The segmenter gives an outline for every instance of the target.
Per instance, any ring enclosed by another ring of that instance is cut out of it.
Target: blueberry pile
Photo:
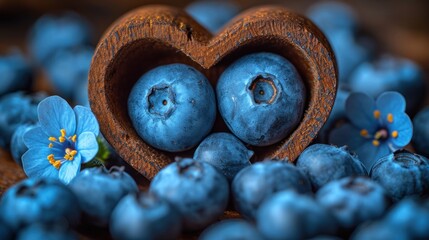
[[[350,6],[335,2],[326,2],[312,5],[306,14],[325,34],[335,52],[339,69],[339,87],[334,108],[318,139],[303,151],[294,164],[285,159],[266,159],[254,162],[258,150],[279,142],[295,130],[305,110],[307,89],[294,65],[282,56],[269,52],[257,52],[239,57],[221,73],[215,86],[196,68],[180,63],[159,66],[143,74],[133,86],[128,99],[128,113],[136,132],[146,143],[159,150],[179,155],[171,164],[159,171],[145,191],[140,188],[134,175],[126,171],[120,159],[112,159],[108,166],[79,164],[79,173],[67,184],[52,178],[52,172],[40,172],[40,176],[23,180],[7,190],[0,198],[0,239],[78,239],[81,234],[114,239],[175,239],[191,236],[204,240],[231,239],[267,240],[278,239],[429,239],[429,108],[419,111],[424,93],[424,75],[418,65],[407,59],[380,52],[374,39],[363,31],[356,14]],[[0,148],[10,148],[11,156],[22,166],[21,158],[28,148],[23,136],[40,127],[37,117],[37,105],[50,94],[31,92],[33,75],[42,72],[49,80],[53,92],[75,103],[87,105],[87,75],[93,51],[91,29],[86,21],[73,12],[60,15],[47,15],[37,21],[29,36],[30,60],[16,50],[0,57]],[[239,11],[239,7],[229,2],[200,1],[188,6],[186,11],[214,34]],[[225,212],[237,211],[241,219],[225,219]],[[223,121],[225,128],[223,132],[214,131],[217,121]],[[73,142],[73,135],[68,138],[61,130],[62,143]],[[78,150],[87,151],[92,148],[81,143]],[[84,127],[95,127],[83,119],[79,119]],[[65,157],[73,160],[74,155],[69,150]],[[31,172],[39,172],[38,165],[33,164]]]

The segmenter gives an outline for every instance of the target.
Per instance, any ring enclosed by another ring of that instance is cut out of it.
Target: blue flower
[[[410,142],[413,132],[413,128],[411,120],[405,112],[406,104],[404,97],[400,94],[396,92],[385,92],[378,97],[376,101],[363,93],[352,93],[346,101],[346,115],[349,122],[332,131],[330,135],[330,143],[338,145],[348,145],[350,149],[356,152],[361,160],[368,169],[380,158],[406,146]]]
[[[57,96],[51,96],[39,103],[38,110],[39,126],[27,132],[24,136],[24,142],[29,149],[22,157],[23,168],[28,177],[47,177],[58,178],[68,184],[77,174],[80,170],[82,163],[87,163],[95,157],[98,151],[98,144],[96,138],[99,133],[99,126],[95,117],[89,108],[81,106],[76,106],[73,110],[65,100]]]

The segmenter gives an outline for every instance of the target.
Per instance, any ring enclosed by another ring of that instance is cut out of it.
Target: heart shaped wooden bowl
[[[328,42],[319,29],[306,18],[280,7],[274,6],[261,7],[249,10],[236,17],[217,35],[213,36],[190,17],[182,10],[166,6],[147,6],[128,13],[114,23],[101,38],[92,61],[89,78],[89,95],[91,107],[98,118],[103,135],[123,159],[148,179],[152,179],[159,170],[173,161],[173,154],[157,150],[145,143],[138,135],[133,127],[127,111],[127,101],[131,88],[143,73],[157,66],[173,63],[183,63],[191,65],[205,74],[214,87],[220,75],[227,66],[240,57],[253,52],[271,52],[282,55],[293,63],[300,73],[307,88],[307,101],[301,122],[292,134],[275,145],[262,148],[252,148],[256,154],[255,161],[267,158],[287,159],[292,162],[309,145],[325,122],[333,106],[337,87],[337,70],[334,55]],[[213,131],[228,131],[219,116]],[[189,151],[180,155],[188,155],[193,153]]]

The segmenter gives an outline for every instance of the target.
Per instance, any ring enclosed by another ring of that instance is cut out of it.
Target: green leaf
[[[105,166],[109,159],[111,153],[107,145],[103,139],[99,137],[97,137],[97,141],[99,148],[97,155],[90,161],[86,163],[82,164],[82,169],[89,168],[104,166]]]

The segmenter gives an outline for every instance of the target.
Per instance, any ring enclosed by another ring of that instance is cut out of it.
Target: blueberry
[[[83,106],[90,107],[89,101],[88,90],[88,81],[85,81],[81,82],[77,85],[73,94],[72,99],[73,99],[75,104]]]
[[[316,191],[331,181],[350,176],[367,176],[367,172],[362,162],[360,162],[356,155],[350,153],[345,145],[339,148],[335,146],[322,144],[314,144],[303,151],[299,157],[296,163],[297,168],[301,170],[308,178],[312,185],[313,190]]]
[[[368,178],[364,177],[347,177],[342,179],[330,182],[319,190],[316,194],[316,199],[321,205],[329,210],[334,214],[342,228],[349,230],[366,221],[377,219],[381,217],[389,206],[390,202],[386,193],[380,185]]]
[[[202,74],[192,67],[182,64],[171,64],[158,67],[149,71],[142,76],[133,87],[128,100],[128,111],[135,129],[142,139],[154,147],[163,150],[171,152],[177,152],[187,150],[198,144],[210,131],[214,123],[216,115],[216,102],[213,89],[206,77]]]
[[[232,219],[228,220],[224,220],[213,225],[208,228],[203,232],[199,238],[199,240],[220,240],[218,239],[227,240],[243,239],[248,240],[262,240],[262,237],[255,227],[251,224],[245,221],[238,219]]]
[[[11,228],[11,227],[5,224],[1,218],[2,217],[0,213],[0,239],[5,240],[10,240],[14,239],[14,232]]]
[[[419,154],[426,156],[424,157],[429,157],[429,107],[427,107],[422,110],[414,117],[413,122],[413,146]]]
[[[379,222],[375,222],[368,224],[364,224],[356,229],[350,239],[353,240],[369,240],[367,239],[376,240],[387,240],[385,239],[394,240],[402,240],[411,239],[405,230],[401,227],[398,228],[397,226],[381,221],[377,221]]]
[[[91,44],[91,29],[89,26],[88,22],[79,15],[73,12],[67,12],[59,15],[46,15],[37,20],[30,33],[29,43],[29,47],[33,56],[39,63],[43,64],[47,62],[52,56],[56,52],[63,49],[71,49],[82,46]]]
[[[86,221],[96,226],[105,227],[108,223],[113,209],[117,204],[121,198],[130,193],[134,193],[138,191],[137,185],[130,175],[125,172],[123,167],[121,168],[115,166],[108,170],[103,167],[83,169],[70,183],[69,186],[78,198],[79,202]]]
[[[370,177],[384,187],[389,196],[395,201],[397,201],[407,196],[415,195],[419,196],[423,196],[424,194],[429,192],[429,160],[421,155],[411,153],[404,150],[402,151],[398,151],[381,158],[375,163],[370,172]]]
[[[342,2],[332,1],[326,1],[314,4],[309,8],[306,15],[325,33],[328,35],[333,32],[342,31],[348,31],[353,32],[357,31],[358,25],[358,20],[356,14],[352,8],[347,4]]]
[[[337,223],[335,217],[329,212],[318,204],[311,196],[304,195],[291,191],[282,191],[274,194],[264,201],[257,212],[257,224],[258,228],[265,238],[270,240],[279,239],[304,239],[322,234],[334,234],[337,230]]]
[[[113,212],[110,219],[110,231],[114,239],[132,240],[133,239],[177,239],[181,231],[181,214],[167,202],[149,193],[139,193],[137,194],[130,194],[126,196],[118,203]]]
[[[368,95],[375,98],[382,93],[388,91],[396,91],[400,93],[405,97],[407,104],[407,111],[410,111],[416,108],[420,103],[423,97],[424,89],[425,90],[422,69],[410,60],[389,55],[385,55],[371,62],[366,62],[360,65],[351,75],[349,85],[351,90],[357,92],[364,92]]]
[[[350,75],[357,66],[362,63],[371,59],[373,54],[375,44],[373,39],[363,33],[360,28],[356,14],[351,7],[344,3],[332,1],[315,4],[308,10],[307,15],[322,31],[325,34],[331,45],[335,54],[339,71],[339,86],[347,86]]]
[[[374,53],[372,49],[372,45],[375,45],[371,39],[366,40],[361,40],[354,34],[344,31],[339,31],[331,34],[331,36],[327,38],[331,44],[337,60],[339,75],[339,87],[348,89],[352,91],[357,91],[350,84],[350,79],[356,68],[373,58]]]
[[[89,70],[94,50],[92,47],[81,47],[71,50],[68,49],[56,51],[51,58],[46,64],[46,69],[49,80],[55,92],[61,96],[70,99],[75,96],[77,91],[81,91],[81,86],[88,82],[88,78]]]
[[[185,10],[191,17],[208,30],[212,33],[216,33],[230,20],[239,13],[240,9],[237,5],[229,1],[197,1],[187,6]]]
[[[179,210],[182,215],[185,230],[198,230],[203,228],[213,222],[222,215],[228,203],[229,191],[229,186],[227,180],[221,173],[208,163],[198,161],[188,158],[177,158],[175,163],[170,164],[159,172],[152,181],[150,187],[151,192],[168,201]]]
[[[337,92],[334,104],[331,112],[326,122],[318,134],[318,139],[323,143],[328,143],[329,141],[329,137],[331,130],[332,130],[343,121],[345,121],[346,117],[345,107],[346,105],[346,101],[350,94],[350,92],[346,90],[340,89],[338,89]]]
[[[403,229],[403,231],[407,233],[410,239],[429,239],[429,199],[408,198],[401,201],[395,205],[385,217],[384,222],[388,223],[389,225],[393,225],[395,229]]]
[[[36,93],[29,95],[25,94],[22,92],[15,92],[2,96],[0,99],[0,147],[6,148],[9,146],[11,138],[16,129],[21,125],[26,123],[31,124],[36,124],[38,120],[37,111],[37,107],[39,102],[47,96],[42,93]]]
[[[240,140],[233,135],[228,133],[213,133],[204,139],[200,144],[196,150],[193,158],[198,161],[203,161],[208,163],[216,167],[219,171],[223,173],[230,182],[238,172],[244,168],[251,165],[250,159],[253,155],[253,151],[247,149]]]
[[[31,67],[27,61],[22,54],[18,51],[13,51],[5,55],[0,55],[0,74],[1,78],[0,85],[0,96],[9,93],[20,90],[26,90],[30,89],[33,75]]]
[[[245,168],[237,174],[232,183],[232,192],[235,206],[239,213],[245,218],[253,220],[258,208],[265,198],[276,192],[284,190],[293,189],[300,193],[307,193],[311,192],[311,184],[305,175],[300,172],[301,171],[291,164],[281,161],[262,161]]]
[[[229,129],[240,139],[249,144],[259,146],[266,146],[277,142],[288,136],[295,128],[302,117],[305,103],[305,87],[301,78],[297,71],[291,62],[279,55],[263,52],[247,55],[234,62],[223,72],[218,81],[216,90],[219,110]]]
[[[52,240],[77,240],[78,238],[77,234],[72,231],[66,227],[58,224],[46,225],[36,223],[31,225],[20,231],[17,237],[17,240],[31,240],[35,239]]]
[[[306,240],[341,240],[342,238],[335,236],[324,235],[320,235],[320,236],[313,237]]]
[[[29,124],[23,124],[16,129],[12,136],[10,144],[10,148],[11,154],[16,163],[18,163],[21,167],[22,165],[21,156],[28,150],[27,146],[24,143],[23,137],[25,133],[34,128],[37,125]]]
[[[30,224],[35,222],[43,224],[53,224],[58,222],[67,221],[68,224],[75,225],[80,221],[80,210],[76,197],[70,189],[60,182],[54,179],[26,179],[8,189],[5,193],[0,203],[0,211],[6,224],[17,230]]]

